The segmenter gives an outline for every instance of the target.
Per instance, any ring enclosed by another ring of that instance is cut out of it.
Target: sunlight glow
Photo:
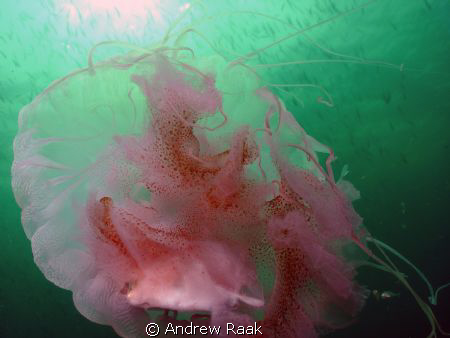
[[[99,26],[100,29],[113,29],[117,32],[134,32],[138,33],[144,29],[148,22],[161,26],[163,22],[163,17],[161,9],[162,5],[162,0],[132,0],[134,1],[120,0],[63,0],[57,4],[63,15],[67,17],[68,23],[72,26],[79,26],[87,23],[93,25]],[[171,0],[168,0],[164,2],[165,9],[170,4]]]

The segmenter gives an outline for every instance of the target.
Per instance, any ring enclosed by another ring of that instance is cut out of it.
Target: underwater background
[[[347,0],[211,1],[195,2],[164,0],[95,1],[81,0],[2,0],[0,14],[0,337],[116,337],[112,329],[89,322],[74,308],[70,292],[58,288],[46,280],[33,261],[31,246],[21,226],[20,213],[11,189],[12,144],[16,133],[19,110],[55,80],[78,68],[87,66],[87,53],[95,43],[107,40],[118,40],[146,46],[161,39],[165,32],[182,12],[191,11],[184,18],[184,26],[191,24],[230,59],[274,42],[301,28],[314,26],[303,34],[282,41],[258,57],[257,63],[275,65],[263,69],[264,77],[272,84],[312,84],[316,86],[279,91],[286,105],[310,135],[333,149],[338,158],[334,165],[336,176],[347,163],[349,170],[348,178],[362,194],[354,205],[372,235],[393,247],[416,265],[429,279],[435,288],[450,281],[450,177],[450,0],[385,0],[371,1]],[[426,337],[430,330],[426,317],[407,290],[388,273],[361,266],[357,279],[372,292],[365,307],[352,326],[332,333],[326,337]],[[439,294],[438,304],[432,308],[444,329],[450,331],[450,287]],[[422,297],[428,297],[426,286],[414,271],[396,259],[399,268]],[[106,58],[124,50],[116,47],[106,47],[96,51],[95,60]],[[186,44],[198,49],[205,48],[204,39],[188,36]],[[319,25],[317,23],[368,3],[350,14]],[[382,300],[374,296],[374,290],[391,292],[392,298]],[[345,60],[376,60],[380,63],[342,62],[342,55],[354,57]],[[305,61],[282,67],[275,64],[288,61]],[[320,105],[318,96],[327,98],[328,93],[332,100]]]

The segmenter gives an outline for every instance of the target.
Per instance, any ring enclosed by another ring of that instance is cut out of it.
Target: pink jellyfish
[[[16,199],[22,209],[22,221],[26,234],[31,241],[35,261],[46,277],[58,286],[72,291],[76,308],[89,320],[111,326],[122,337],[145,337],[148,323],[182,326],[189,322],[221,327],[220,335],[227,335],[226,327],[259,328],[265,337],[316,337],[319,333],[341,327],[351,322],[363,305],[366,291],[354,282],[355,264],[346,249],[356,243],[373,258],[364,243],[370,239],[351,203],[359,194],[351,183],[342,179],[335,181],[331,165],[335,155],[330,149],[307,134],[278,97],[262,84],[256,72],[241,59],[230,63],[219,56],[198,56],[189,48],[162,46],[150,49],[135,49],[128,54],[95,64],[90,57],[89,67],[75,72],[55,82],[19,113],[19,131],[14,143],[13,186]],[[319,163],[318,152],[329,157],[324,167]],[[151,309],[163,309],[163,314],[155,315]],[[188,320],[178,317],[180,312],[189,314]],[[318,99],[332,106],[332,100]]]
[[[228,67],[217,59],[199,60],[162,49],[139,57],[128,55],[76,73],[54,84],[20,112],[20,132],[14,143],[13,185],[17,200],[23,209],[22,222],[32,243],[35,261],[48,279],[61,287],[72,290],[75,307],[91,321],[111,325],[122,337],[144,336],[146,324],[153,320],[146,310],[154,308],[193,313],[193,320],[203,312],[209,325],[222,326],[232,322],[237,327],[258,324],[266,337],[315,337],[319,328],[335,328],[350,320],[363,305],[364,291],[353,282],[354,268],[343,256],[343,249],[360,230],[361,221],[343,190],[355,193],[349,182],[335,183],[330,166],[333,154],[305,132],[279,99],[266,88],[260,88],[256,77],[246,68],[238,65]],[[318,161],[316,152],[329,152],[328,170],[323,170]],[[165,314],[158,322],[181,322]],[[201,65],[215,65],[216,70],[202,69]]]

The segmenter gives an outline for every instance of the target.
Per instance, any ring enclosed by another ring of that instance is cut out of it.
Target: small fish
[[[400,293],[396,293],[391,291],[384,291],[374,290],[373,289],[372,294],[375,298],[378,301],[382,301],[389,300],[400,295]]]
[[[383,96],[383,99],[386,104],[389,104],[391,100],[391,94],[388,92],[384,92],[382,96]]]
[[[406,212],[406,206],[405,202],[402,201],[400,204],[401,206],[401,210],[402,214],[405,214]]]
[[[330,5],[332,9],[334,12],[335,13],[339,13],[338,9],[337,8],[333,2],[330,2]]]
[[[25,13],[21,13],[20,15],[19,13],[19,18],[23,21],[33,21],[34,19],[29,15]]]
[[[394,297],[398,297],[400,295],[399,293],[395,293],[391,291],[386,291],[382,292],[380,297],[381,297],[382,300],[390,299]]]
[[[391,21],[389,21],[390,26],[396,31],[398,30],[397,26]]]
[[[408,164],[408,161],[405,155],[402,153],[401,155],[401,159],[404,164]]]
[[[424,0],[424,3],[428,10],[431,10],[432,8],[430,2],[429,4],[427,0]]]

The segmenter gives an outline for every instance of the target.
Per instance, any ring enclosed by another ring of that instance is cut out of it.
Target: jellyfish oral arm
[[[217,308],[223,307],[223,303],[231,307],[240,302],[245,303],[254,307],[262,307],[264,304],[264,300],[255,298],[239,293],[239,290],[234,290],[219,285],[212,279],[207,270],[201,263],[195,261],[181,266],[177,266],[177,259],[166,262],[162,265],[143,272],[144,276],[136,282],[136,283],[127,294],[127,298],[131,305],[146,308],[160,308],[191,312],[198,311],[207,311],[211,312]]]

